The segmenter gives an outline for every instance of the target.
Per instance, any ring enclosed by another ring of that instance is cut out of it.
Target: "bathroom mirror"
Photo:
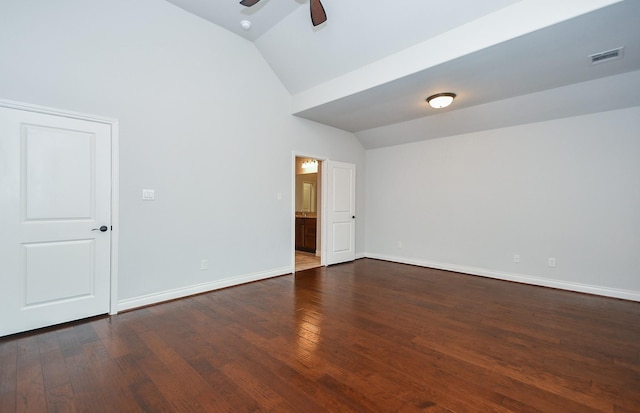
[[[296,175],[296,212],[305,212],[315,213],[317,209],[317,173],[311,173],[313,174]]]
[[[315,183],[311,182],[303,182],[303,192],[302,211],[315,212],[316,203],[315,200]]]

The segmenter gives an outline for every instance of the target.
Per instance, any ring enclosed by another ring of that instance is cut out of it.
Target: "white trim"
[[[296,270],[295,265],[295,218],[296,188],[296,151],[292,151],[292,165],[291,188],[291,216],[290,218],[292,222],[291,226],[290,243],[291,260],[290,263],[293,269],[294,275]]]
[[[14,101],[4,99],[0,99],[0,107],[4,107],[19,110],[51,115],[89,121],[108,124],[118,124],[118,119],[82,113],[61,109]]]
[[[111,287],[110,308],[109,315],[115,315],[118,311],[118,292],[119,248],[119,161],[119,122],[114,120],[111,124],[112,143],[111,141],[111,170],[112,174],[111,181],[111,251]]]
[[[203,293],[247,283],[263,280],[284,275],[291,274],[294,268],[290,267],[284,267],[268,271],[227,278],[221,280],[188,286],[165,291],[146,295],[123,300],[118,303],[118,311],[123,311],[150,305]]]
[[[640,302],[640,291],[626,290],[551,279],[547,279],[529,275],[509,273],[481,268],[475,267],[470,267],[452,264],[420,260],[406,258],[379,254],[365,253],[364,255],[369,258],[425,267],[490,278],[521,283],[538,286],[547,287],[570,291],[597,295]]]
[[[110,277],[110,305],[109,314],[117,314],[117,284],[118,279],[119,223],[119,124],[117,119],[71,111],[15,101],[0,99],[0,107],[68,118],[94,122],[110,125],[111,136],[111,225],[114,229],[110,232],[111,242]]]
[[[328,222],[327,218],[328,214],[328,185],[329,181],[328,168],[329,159],[327,158],[322,162],[321,177],[322,182],[321,191],[322,200],[321,207],[321,229],[320,227],[321,235],[321,266],[327,266],[327,258],[328,244],[327,240],[328,230]]]

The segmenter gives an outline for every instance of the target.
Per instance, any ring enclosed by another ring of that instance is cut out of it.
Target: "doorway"
[[[321,266],[322,236],[321,232],[322,214],[322,161],[313,157],[295,156],[295,188],[294,193],[295,197],[294,219],[295,223],[294,264],[296,272]]]

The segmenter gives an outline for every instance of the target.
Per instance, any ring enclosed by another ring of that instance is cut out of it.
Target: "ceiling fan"
[[[327,18],[325,11],[320,0],[310,0],[310,8],[311,18],[313,26],[317,26],[325,22]],[[243,0],[239,3],[244,6],[249,7],[253,6],[261,0]]]

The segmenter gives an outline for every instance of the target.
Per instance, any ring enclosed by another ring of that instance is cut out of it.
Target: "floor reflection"
[[[296,276],[295,283],[295,310],[296,332],[296,354],[299,359],[305,361],[312,361],[313,354],[317,351],[322,339],[323,308],[322,303],[322,294],[318,294],[321,275],[308,271],[303,275]]]

